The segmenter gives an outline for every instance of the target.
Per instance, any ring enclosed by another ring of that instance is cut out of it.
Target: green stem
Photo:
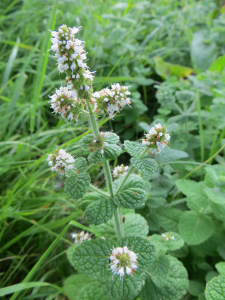
[[[114,227],[118,237],[120,238],[124,236],[124,231],[122,222],[122,218],[120,214],[120,209],[118,206],[114,214]],[[107,188],[111,198],[113,199],[114,195],[113,191],[112,178],[108,160],[107,160],[103,162],[103,166],[105,174],[106,184],[107,182]],[[99,133],[98,126],[93,112],[88,98],[86,101],[89,113],[90,121],[93,133],[97,137]]]
[[[204,141],[203,128],[201,114],[201,107],[200,100],[199,91],[197,91],[197,102],[198,116],[199,126],[199,130],[201,145],[201,161],[203,164],[204,160]],[[202,178],[203,176],[203,171],[201,176]]]
[[[91,184],[89,184],[89,188],[93,190],[94,191],[95,191],[100,194],[104,196],[109,197],[110,196],[109,193],[107,193],[99,189],[93,185]]]

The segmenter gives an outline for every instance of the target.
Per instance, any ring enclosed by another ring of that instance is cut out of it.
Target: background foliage
[[[73,228],[59,238],[57,246],[50,249],[49,255],[35,270],[31,269],[70,220],[79,221],[81,228],[88,225],[75,200],[69,200],[63,192],[64,179],[52,175],[45,162],[46,156],[62,144],[68,152],[78,156],[84,155],[77,141],[89,132],[89,124],[82,120],[75,127],[51,114],[48,97],[64,80],[63,75],[60,81],[52,54],[46,51],[50,48],[49,28],[54,29],[64,23],[70,26],[83,26],[79,38],[85,41],[91,70],[97,70],[94,86],[96,90],[117,81],[131,86],[133,107],[126,108],[112,121],[107,122],[107,116],[100,120],[103,129],[112,130],[121,136],[122,143],[127,139],[139,140],[152,122],[159,121],[167,126],[171,137],[170,148],[158,157],[159,172],[150,177],[146,176],[147,206],[137,212],[146,218],[151,234],[171,231],[179,233],[185,242],[184,246],[172,254],[180,259],[188,271],[190,280],[188,292],[183,299],[205,299],[203,293],[206,282],[219,274],[222,283],[224,272],[222,262],[225,258],[224,229],[224,214],[225,210],[224,189],[225,102],[224,98],[225,84],[224,70],[225,62],[224,54],[225,8],[223,1],[210,0],[194,1],[157,0],[153,1],[127,1],[121,2],[109,0],[87,1],[6,1],[1,4],[0,34],[1,70],[0,103],[1,107],[0,144],[1,208],[0,212],[1,238],[0,279],[1,287],[9,287],[9,293],[17,292],[11,285],[18,284],[25,278],[30,282],[21,287],[21,293],[12,295],[11,299],[54,299],[58,293],[60,299],[73,298],[74,290],[70,291],[74,270],[67,261],[66,252],[69,246],[73,244],[69,233]],[[88,167],[93,184],[102,186],[103,176],[101,167],[94,167],[91,163]],[[118,163],[128,164],[130,156],[126,152],[120,156]],[[9,299],[11,295],[2,298]]]

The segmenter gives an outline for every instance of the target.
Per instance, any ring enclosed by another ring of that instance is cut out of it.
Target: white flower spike
[[[76,244],[81,243],[86,240],[88,240],[88,241],[92,239],[90,238],[88,233],[85,234],[84,231],[80,232],[79,234],[71,233],[71,236],[74,240],[75,238],[74,243]]]
[[[59,149],[61,150],[57,150],[55,154],[52,154],[48,155],[47,160],[50,167],[51,165],[51,169],[53,172],[57,172],[60,175],[64,175],[66,170],[72,169],[74,168],[73,164],[75,161],[75,159],[68,153],[63,149]]]
[[[128,166],[124,166],[122,163],[120,166],[115,167],[115,169],[113,171],[113,177],[116,177],[114,178],[124,176],[126,175],[129,168]]]

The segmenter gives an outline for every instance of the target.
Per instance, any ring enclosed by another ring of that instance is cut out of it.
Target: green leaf
[[[99,148],[97,148],[96,151],[91,152],[88,157],[88,161],[91,163],[99,163],[105,161],[106,159],[101,153]]]
[[[107,296],[107,299],[114,300],[130,300],[135,298],[140,292],[145,282],[145,273],[142,274],[138,276],[125,276],[122,281],[118,275],[115,275],[112,278],[112,275],[105,277],[102,281],[102,286],[104,291]],[[104,297],[100,300],[105,299]]]
[[[151,278],[155,285],[159,287],[163,287],[168,279],[169,274],[170,262],[169,256],[163,254],[161,255],[160,255],[151,263],[149,267],[149,271],[151,272],[152,278]]]
[[[200,212],[204,210],[204,213],[210,213],[212,212],[210,202],[207,197],[205,191],[204,193],[205,187],[204,183],[198,183],[194,181],[190,180],[182,179],[180,179],[176,181],[177,188],[178,187],[181,191],[181,192],[187,196],[187,206],[192,210],[196,210],[194,211]]]
[[[77,201],[77,203],[80,209],[85,210],[89,204],[93,203],[93,201],[97,201],[105,198],[105,196],[96,192],[89,192],[91,193],[86,193],[82,198]]]
[[[111,132],[107,134],[105,141],[106,142],[109,144],[117,144],[119,141],[119,136],[116,134]]]
[[[147,147],[144,147],[141,143],[135,142],[133,142],[128,140],[124,142],[124,147],[129,154],[134,157],[137,157],[141,155],[145,149]]]
[[[213,222],[209,216],[202,215],[197,213],[193,211],[186,211],[181,214],[179,224],[179,231],[182,238],[187,244],[192,245],[197,245],[205,241],[210,237],[213,232],[214,228]]]
[[[162,285],[157,285],[154,278],[150,275],[147,274],[146,279],[145,285],[141,293],[142,300],[177,300],[181,299],[184,294],[185,294],[188,287],[188,277],[186,269],[183,267],[182,263],[175,258],[168,255],[166,256],[169,260],[169,267],[167,270],[167,275],[162,272],[162,276],[164,276],[165,280],[163,284],[163,278],[159,281]],[[151,275],[151,267],[148,270]]]
[[[210,66],[208,70],[208,71],[222,73],[223,70],[225,66],[225,55],[223,56],[222,56],[216,59]]]
[[[65,181],[65,192],[69,198],[78,199],[82,197],[83,197],[87,190],[87,188],[89,185],[91,179],[90,178],[89,174],[84,172],[78,171],[78,173],[74,172],[73,171],[73,175],[70,171],[70,174]]]
[[[120,146],[113,144],[107,146],[103,146],[104,154],[103,153],[104,158],[109,159],[114,159],[118,157],[120,155],[122,151]]]
[[[139,188],[143,189],[145,185],[145,182],[143,178],[137,175],[131,174],[128,178],[126,182],[123,186],[121,190],[126,190],[128,188]],[[122,177],[120,177],[120,178],[114,181],[113,184],[113,188],[115,191],[115,193],[122,182],[124,178]]]
[[[188,290],[190,294],[194,296],[199,296],[197,295],[203,294],[205,287],[203,284],[197,281],[191,280],[189,280],[189,285]]]
[[[120,207],[127,208],[137,208],[143,206],[147,198],[147,196],[146,192],[142,189],[134,187],[135,188],[130,188],[125,190],[121,190],[114,198],[113,200],[116,205]]]
[[[110,199],[105,198],[100,200],[95,201],[88,205],[88,206],[85,211],[85,215],[86,213],[88,223],[91,224],[97,225],[102,223],[106,223],[108,220],[112,218],[115,208],[116,208],[114,204]]]
[[[206,298],[208,300],[225,300],[225,276],[221,275],[217,277],[214,277],[211,281],[206,284],[206,288],[205,292]]]
[[[80,291],[85,288],[86,291],[87,287],[91,284],[91,279],[82,274],[75,274],[77,275],[72,275],[65,279],[63,288],[64,292],[70,300],[77,300],[79,299],[79,295],[78,297]],[[101,300],[100,298],[99,300]]]
[[[225,262],[220,262],[215,265],[215,266],[217,270],[220,274],[220,275],[224,275],[225,277]]]
[[[150,237],[150,241],[155,245],[158,250],[169,251],[169,250],[171,251],[176,250],[180,248],[184,245],[184,242],[178,234],[173,232],[167,232],[160,235],[155,234]],[[173,238],[175,239],[170,239]],[[164,236],[165,234],[165,238]]]
[[[157,154],[155,160],[160,162],[163,163],[169,163],[175,160],[178,160],[182,158],[187,158],[188,156],[189,155],[185,152],[180,150],[173,149],[166,147],[158,156]]]
[[[178,91],[175,93],[176,99],[177,97],[178,102],[182,103],[187,102],[185,103],[189,102],[193,102],[196,97],[196,92],[185,90],[181,90],[183,91]]]
[[[194,63],[195,67],[196,68],[202,71],[206,71],[214,61],[217,57],[217,48],[215,43],[213,42],[207,43],[204,41],[208,38],[208,34],[206,30],[201,30],[193,34],[193,39],[191,45],[191,56]]]
[[[177,209],[170,207],[160,207],[155,210],[155,213],[157,217],[162,228],[167,231],[171,231],[178,232],[178,226],[179,218],[181,214],[181,211]]]
[[[215,187],[216,188],[205,188],[204,190],[207,195],[214,203],[221,204],[225,204],[225,194],[221,192],[219,188]]]
[[[107,298],[104,292],[100,283],[99,282],[95,282],[93,283],[92,283],[83,287],[79,294],[76,296],[75,296],[74,300],[109,300],[111,299]],[[71,300],[73,300],[72,298]]]
[[[147,176],[151,175],[151,174],[157,170],[158,166],[158,165],[154,159],[147,157],[145,157],[139,158],[134,157],[130,159],[131,163],[138,171],[139,172],[144,175]]]
[[[218,276],[219,274],[215,271],[211,271],[207,273],[205,278],[206,282],[208,282],[212,280],[213,278]]]
[[[73,262],[73,258],[71,257],[73,257],[73,253],[75,249],[77,246],[77,244],[70,246],[67,250],[66,252],[67,258],[72,266],[74,266]]]
[[[94,138],[94,135],[92,134],[88,134],[86,135],[80,139],[79,144],[80,142],[80,146],[86,150],[88,149],[91,143]]]
[[[212,203],[211,206],[213,212],[215,216],[218,220],[224,221],[225,211],[225,204],[222,204]]]
[[[80,158],[76,158],[75,161],[74,166],[76,171],[80,171],[84,172],[86,171],[88,166],[87,167],[87,162],[85,158],[79,157]]]
[[[124,227],[124,232],[125,236],[141,236],[146,237],[149,231],[149,230],[147,222],[141,215],[137,214],[127,214],[123,217],[125,218]]]
[[[215,172],[212,168],[205,168],[206,173],[205,176],[204,180],[206,184],[207,187],[212,188],[213,188],[218,185],[218,178]]]

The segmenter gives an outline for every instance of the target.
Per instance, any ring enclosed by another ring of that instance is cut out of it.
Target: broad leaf
[[[117,144],[119,141],[119,136],[116,134],[111,132],[109,133],[108,133],[105,139],[105,143],[106,142],[109,144]]]
[[[148,157],[144,157],[140,158],[133,157],[132,159],[131,157],[131,163],[138,171],[139,172],[144,175],[147,176],[151,175],[151,174],[157,170],[158,166],[158,165],[154,159]]]
[[[159,287],[165,285],[169,275],[170,261],[169,257],[163,254],[158,256],[157,257],[151,264],[150,263],[149,270],[152,276],[152,280],[155,284],[155,285]]]
[[[85,136],[81,138],[79,142],[81,147],[87,150],[91,143],[94,138],[94,135],[92,134],[89,134],[85,135]]]
[[[224,275],[225,277],[225,262],[220,262],[215,265],[215,266],[220,275]]]
[[[155,245],[158,250],[160,250],[165,251],[165,252],[170,250],[171,251],[176,250],[180,248],[184,245],[184,241],[182,239],[177,233],[171,232],[167,232],[160,235],[155,234],[150,237],[150,241]]]
[[[88,223],[91,224],[97,225],[102,223],[106,223],[108,220],[112,218],[115,208],[116,208],[112,200],[110,199],[105,198],[100,200],[95,201],[88,205],[88,206],[85,211],[85,215],[86,213]]]
[[[162,228],[167,231],[171,231],[178,232],[178,226],[179,218],[181,214],[181,211],[177,209],[170,207],[161,207],[156,209],[155,213],[157,217]]]
[[[80,209],[82,209],[84,211],[87,207],[89,205],[92,203],[94,202],[92,201],[97,201],[105,198],[105,196],[96,192],[89,192],[91,193],[86,193],[82,198],[77,201],[77,203]]]
[[[145,182],[142,177],[141,177],[137,175],[131,174],[126,181],[121,190],[123,190],[129,188],[139,188],[143,189],[145,185]],[[124,179],[125,178],[121,177],[120,178],[114,181],[113,184],[113,188],[115,192],[116,192],[118,188]]]
[[[180,150],[172,149],[167,147],[158,155],[156,155],[156,161],[158,161],[162,163],[169,163],[175,160],[178,160],[182,158],[187,158],[188,156],[189,155],[185,152]]]
[[[182,238],[187,244],[192,245],[197,245],[205,241],[210,237],[213,232],[214,228],[213,222],[209,216],[202,215],[197,213],[193,211],[187,211],[182,213],[180,218],[179,225],[179,231]]]
[[[144,237],[148,235],[149,229],[147,222],[141,215],[137,214],[126,214],[124,217],[124,232],[125,236],[142,236]]]
[[[203,284],[197,281],[191,280],[189,280],[189,285],[188,290],[191,295],[196,296],[203,294],[205,287]]]
[[[63,290],[69,299],[70,300],[79,300],[79,294],[84,288],[85,290],[88,288],[92,281],[91,279],[82,274],[75,274],[77,275],[72,275],[66,278],[66,279],[64,282]],[[93,299],[95,298],[91,298],[89,299]],[[101,300],[101,298],[98,299]]]
[[[225,204],[225,194],[222,192],[221,192],[219,188],[215,187],[216,188],[205,188],[204,190],[207,195],[214,203],[221,204]]]
[[[65,191],[68,197],[75,199],[79,199],[79,198],[83,197],[87,190],[87,188],[89,185],[91,179],[88,173],[79,171],[79,170],[76,171],[70,170],[69,175],[65,181]]]
[[[111,145],[105,146],[103,148],[104,152],[103,156],[107,159],[114,159],[118,157],[121,153],[122,151],[120,146],[113,144],[109,144]]]
[[[110,299],[106,297],[105,293],[102,288],[101,284],[99,282],[96,282],[89,284],[84,287],[76,297],[74,300],[110,300]],[[73,300],[72,298],[71,300]]]
[[[135,188],[124,189],[118,192],[116,196],[115,196],[113,200],[116,205],[120,207],[127,208],[137,208],[143,206],[147,198],[147,194],[146,193],[143,189],[137,188],[133,187]]]
[[[224,300],[225,298],[225,276],[221,275],[217,277],[214,277],[211,281],[207,283],[205,292],[206,298],[208,300]]]

